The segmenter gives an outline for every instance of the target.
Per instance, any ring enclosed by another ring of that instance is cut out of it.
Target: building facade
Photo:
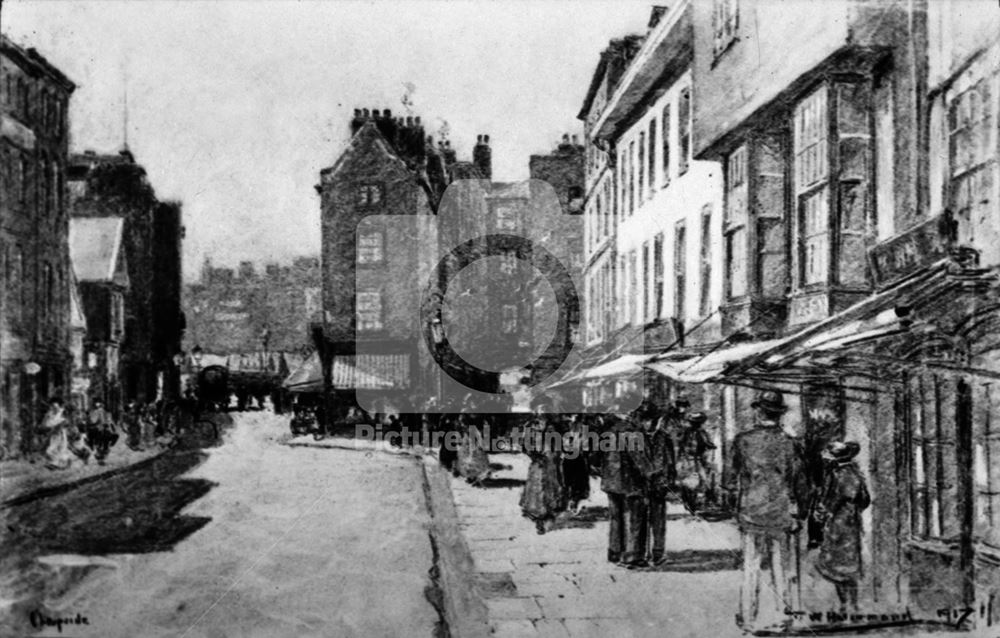
[[[74,218],[116,217],[124,221],[124,245],[130,283],[125,302],[125,328],[120,360],[123,401],[151,402],[162,396],[166,388],[176,394],[176,369],[174,359],[184,326],[179,292],[180,246],[183,236],[180,204],[159,201],[143,167],[137,163],[132,153],[126,148],[117,154],[100,155],[91,151],[71,156],[68,172],[71,212]]]
[[[4,36],[0,36],[0,183],[0,255],[4,283],[0,298],[0,442],[4,455],[15,456],[34,451],[36,426],[44,411],[43,403],[53,396],[68,397],[71,372],[70,340],[70,289],[72,282],[68,244],[69,219],[65,186],[69,135],[68,104],[76,85],[35,50],[22,48]]]
[[[300,257],[285,265],[274,263],[265,264],[263,271],[258,271],[252,262],[243,262],[238,269],[213,267],[207,258],[202,269],[200,282],[185,285],[184,315],[186,319],[185,350],[190,350],[197,346],[207,353],[228,354],[268,351],[279,352],[300,352],[311,347],[312,341],[310,326],[322,320],[320,260],[314,257]]]
[[[323,322],[317,337],[332,416],[354,402],[367,403],[361,395],[370,390],[381,393],[377,400],[404,401],[424,385],[432,366],[418,313],[430,281],[437,242],[430,219],[442,194],[448,161],[453,158],[446,147],[435,148],[425,134],[419,117],[394,118],[389,111],[358,109],[351,123],[352,140],[333,165],[321,171],[316,189],[320,197],[322,240],[321,266]],[[391,216],[394,223],[386,223],[385,216]]]

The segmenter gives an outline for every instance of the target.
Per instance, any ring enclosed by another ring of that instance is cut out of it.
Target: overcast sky
[[[390,108],[396,116],[408,114],[402,96],[410,94],[410,113],[421,116],[431,135],[445,123],[460,157],[468,160],[476,133],[491,134],[495,179],[526,179],[529,154],[549,151],[565,132],[580,133],[577,114],[599,54],[609,38],[645,30],[652,2],[431,2],[258,2],[3,0],[0,18],[4,32],[24,46],[36,48],[78,84],[72,100],[72,150],[120,150],[124,136],[124,96],[128,93],[128,144],[147,171],[159,197],[182,200],[186,229],[184,266],[187,277],[195,277],[206,254],[217,264],[234,265],[245,258],[261,262],[319,253],[318,170],[332,164],[346,143],[353,108]]]

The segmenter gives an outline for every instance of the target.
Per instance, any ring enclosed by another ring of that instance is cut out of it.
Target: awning
[[[282,384],[284,388],[292,392],[301,393],[315,393],[323,391],[323,378],[321,361],[318,353],[314,353],[308,358],[287,377]]]
[[[642,363],[650,358],[651,355],[645,354],[627,354],[584,371],[579,379],[585,382],[615,377],[621,377],[641,373],[642,371]]]
[[[703,383],[723,376],[731,364],[737,363],[771,349],[785,340],[774,340],[740,343],[718,349],[703,355],[680,355],[672,353],[665,354],[645,363],[645,367],[677,381],[688,383]]]
[[[350,355],[339,355],[334,357],[331,374],[332,386],[337,389],[383,389],[406,388],[409,384],[409,354],[367,354],[354,356]]]

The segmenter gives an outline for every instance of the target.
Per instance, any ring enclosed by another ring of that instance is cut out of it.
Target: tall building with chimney
[[[35,450],[35,433],[44,408],[43,403],[54,396],[68,398],[71,375],[71,357],[69,348],[72,277],[68,243],[69,219],[65,187],[69,132],[68,114],[70,97],[76,85],[34,49],[26,49],[0,34],[0,268],[3,284],[0,294],[0,452],[6,456],[15,456]]]

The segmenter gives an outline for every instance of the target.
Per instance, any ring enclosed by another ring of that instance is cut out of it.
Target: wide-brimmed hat
[[[776,414],[784,413],[788,408],[783,400],[783,396],[780,392],[773,390],[769,390],[760,393],[755,401],[751,402],[751,407],[758,408],[766,412]]]
[[[840,461],[852,459],[860,453],[860,445],[854,441],[831,441],[826,447],[826,452],[835,459]]]
[[[701,425],[707,421],[707,415],[703,412],[692,412],[686,415],[686,420],[693,425]]]

